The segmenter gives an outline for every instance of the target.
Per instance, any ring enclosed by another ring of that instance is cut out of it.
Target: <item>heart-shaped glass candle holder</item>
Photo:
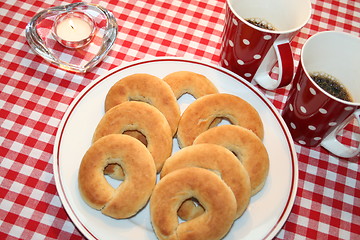
[[[111,12],[100,6],[79,2],[67,5],[49,8],[36,14],[28,24],[26,28],[26,37],[29,44],[35,52],[51,63],[63,69],[76,72],[83,73],[87,71],[99,63],[107,54],[116,40],[118,30],[118,26],[116,20]],[[72,44],[64,44],[57,35],[55,27],[59,19],[63,19],[62,16],[74,13],[78,15],[83,14],[87,19],[91,19],[91,35],[86,39],[86,43],[78,46],[72,47]]]

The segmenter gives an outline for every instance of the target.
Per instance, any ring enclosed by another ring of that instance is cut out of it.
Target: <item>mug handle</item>
[[[287,85],[291,82],[294,76],[294,63],[293,56],[290,44],[288,41],[276,41],[273,45],[276,55],[278,61],[279,71],[279,76],[277,80],[270,78],[269,72],[265,71],[257,73],[254,78],[257,83],[264,88],[269,90],[273,90]]]
[[[342,129],[355,117],[357,120],[359,127],[360,125],[360,109],[357,109],[357,110],[341,124],[336,128],[326,137],[322,140],[321,145],[323,147],[332,153],[338,156],[346,158],[350,158],[356,156],[360,151],[360,145],[356,148],[351,148],[339,142],[336,137],[337,133]],[[359,142],[360,142],[360,138],[355,135],[355,140]]]

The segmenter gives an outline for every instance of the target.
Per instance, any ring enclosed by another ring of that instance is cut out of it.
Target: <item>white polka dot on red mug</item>
[[[336,136],[349,122],[356,118],[355,127],[359,128],[360,122],[360,53],[360,38],[347,33],[332,31],[324,31],[316,34],[308,39],[305,43],[302,49],[300,62],[284,109],[282,115],[285,121],[288,125],[293,139],[300,144],[310,147],[315,147],[320,145],[332,153],[343,158],[348,158],[360,155],[360,136],[354,135],[355,141],[359,142],[358,147],[352,147],[339,142]]]

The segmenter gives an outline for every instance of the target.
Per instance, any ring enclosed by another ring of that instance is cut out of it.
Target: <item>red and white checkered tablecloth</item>
[[[119,23],[119,33],[114,45],[106,58],[88,73],[78,74],[67,72],[49,64],[30,49],[25,37],[25,27],[32,17],[40,11],[59,4],[56,0],[0,0],[0,131],[0,159],[1,163],[0,176],[1,189],[0,194],[0,239],[80,239],[84,238],[74,225],[63,208],[55,185],[52,164],[53,148],[58,125],[64,113],[76,95],[86,86],[101,75],[124,63],[152,56],[173,56],[191,58],[206,62],[217,64],[219,60],[221,35],[224,22],[225,0],[200,1],[196,0],[130,0],[86,1],[93,3],[97,3],[111,11]],[[295,144],[299,162],[299,179],[297,197],[288,219],[276,237],[278,239],[360,239],[360,182],[359,155],[349,160],[340,159],[320,147],[308,148]],[[313,0],[313,14],[310,21],[301,31],[292,43],[296,61],[298,62],[301,48],[308,37],[322,30],[337,30],[360,36],[360,0]],[[290,86],[274,91],[263,91],[280,112],[284,106]],[[354,136],[360,134],[357,124],[352,122],[340,136],[342,142],[355,146]],[[61,4],[72,3],[67,0]]]

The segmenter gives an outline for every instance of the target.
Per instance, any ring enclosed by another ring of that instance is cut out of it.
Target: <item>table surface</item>
[[[0,136],[1,186],[0,213],[1,239],[79,239],[84,238],[71,221],[62,206],[55,184],[53,172],[53,150],[57,128],[68,106],[82,89],[97,78],[112,69],[128,62],[149,57],[166,56],[184,57],[215,64],[219,62],[221,35],[224,23],[225,0],[198,1],[194,0],[156,0],[92,1],[112,11],[119,24],[119,33],[114,45],[106,58],[88,73],[80,74],[65,71],[49,64],[30,49],[25,37],[25,27],[32,17],[40,11],[57,5],[59,1],[0,0],[0,82],[1,100]],[[299,164],[299,178],[297,195],[291,212],[286,222],[277,235],[276,239],[360,239],[360,183],[359,156],[346,160],[330,154],[321,147],[311,148],[304,147],[295,143]],[[313,13],[309,22],[295,38],[291,44],[297,66],[301,49],[307,38],[320,31],[335,30],[350,33],[356,36],[360,36],[360,2],[356,0],[313,0]],[[262,91],[281,113],[291,86],[273,91]],[[356,123],[350,123],[339,137],[344,144],[356,146],[354,138],[360,133]],[[62,3],[72,3],[68,0]]]

